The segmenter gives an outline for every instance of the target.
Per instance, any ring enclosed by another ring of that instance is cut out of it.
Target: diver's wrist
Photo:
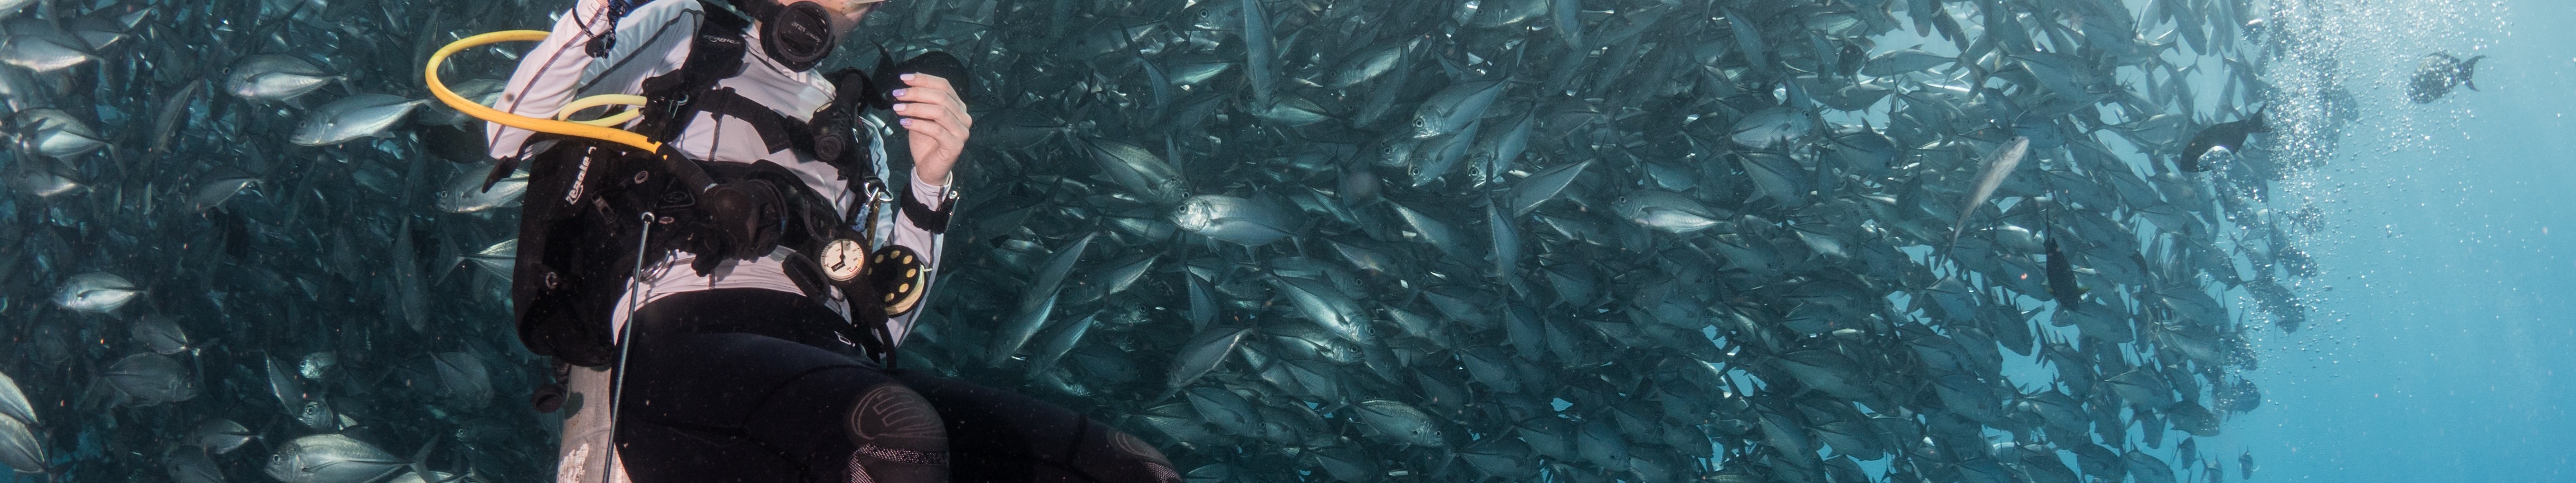
[[[912,171],[912,178],[917,185],[944,189],[950,187],[949,170],[944,169],[925,170],[917,165]]]

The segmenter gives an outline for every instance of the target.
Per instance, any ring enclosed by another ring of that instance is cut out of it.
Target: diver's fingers
[[[961,99],[954,91],[948,90],[943,86],[934,87],[909,87],[897,90],[893,99],[902,102],[925,103],[932,103],[959,106],[966,104]]]
[[[954,97],[920,92],[908,92],[905,96],[920,96],[929,98],[916,101],[899,103],[894,106],[895,113],[903,116],[955,123],[962,129],[971,130],[973,121],[964,108],[963,104]]]
[[[902,121],[910,134],[909,139],[913,144],[917,161],[926,156],[937,157],[942,154],[961,151],[965,133],[947,124],[928,120],[907,118]]]
[[[899,77],[908,87],[923,88],[929,88],[954,93],[954,88],[951,82],[939,76],[921,73],[907,73]]]
[[[959,94],[944,80],[923,74],[909,74],[929,79],[908,81],[906,88],[898,89],[894,94],[895,100],[905,102],[935,103],[961,106],[965,104]]]
[[[893,108],[897,114],[905,118],[947,124],[954,124],[962,130],[967,127],[964,113],[954,107],[925,102],[896,104]]]
[[[908,87],[895,92],[894,100],[910,104],[926,104],[955,113],[949,118],[955,120],[962,130],[971,130],[973,122],[970,116],[966,115],[966,104],[948,81],[937,76],[925,74],[907,74],[906,80]],[[924,106],[903,106],[899,104],[899,112],[916,109]]]

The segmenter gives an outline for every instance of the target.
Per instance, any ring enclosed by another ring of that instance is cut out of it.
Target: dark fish
[[[171,317],[156,314],[143,317],[129,326],[129,332],[134,340],[153,352],[161,354],[174,354],[188,350],[189,341],[184,332]]]
[[[2046,280],[2049,294],[2062,305],[2077,303],[2084,292],[2076,283],[2071,262],[2059,247],[2054,236],[2050,236],[2043,242],[2046,260]]]
[[[2239,455],[2239,465],[2240,479],[2250,479],[2255,470],[2255,465],[2253,457],[2249,449]]]
[[[2198,162],[2207,153],[2213,149],[2222,148],[2235,152],[2241,149],[2250,134],[2267,133],[2273,131],[2264,123],[2265,114],[2259,111],[2247,119],[2214,125],[2196,134],[2186,146],[2182,155],[2176,162],[2177,169],[2188,172],[2200,172],[2208,170]]]
[[[2454,88],[2464,85],[2473,91],[2479,90],[2472,79],[2476,64],[2486,56],[2476,56],[2464,61],[2446,53],[2433,53],[2425,56],[2409,85],[2409,95],[2412,101],[2419,104],[2433,102],[2451,93]]]
[[[172,448],[162,461],[173,483],[223,483],[221,471],[216,462],[203,450],[191,447],[182,446]]]

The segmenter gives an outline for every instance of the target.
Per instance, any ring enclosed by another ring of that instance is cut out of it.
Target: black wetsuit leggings
[[[796,294],[756,289],[730,289],[675,294],[644,306],[634,315],[636,345],[630,353],[616,435],[622,463],[637,483],[720,482],[1166,482],[1179,480],[1162,456],[1143,442],[1071,411],[1021,395],[916,371],[888,371],[861,358],[828,328],[841,319],[831,311]]]

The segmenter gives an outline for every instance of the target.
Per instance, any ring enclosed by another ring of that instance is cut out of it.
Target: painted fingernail
[[[914,80],[917,74],[907,73],[899,76],[900,80],[909,81]]]
[[[911,126],[914,122],[914,120],[909,118],[905,118],[900,120],[900,124],[904,126]]]
[[[908,104],[903,103],[899,103],[892,106],[892,110],[898,112],[902,112],[907,110]]]
[[[891,92],[892,95],[898,97],[904,96],[909,90],[909,87],[904,89],[896,89]]]

